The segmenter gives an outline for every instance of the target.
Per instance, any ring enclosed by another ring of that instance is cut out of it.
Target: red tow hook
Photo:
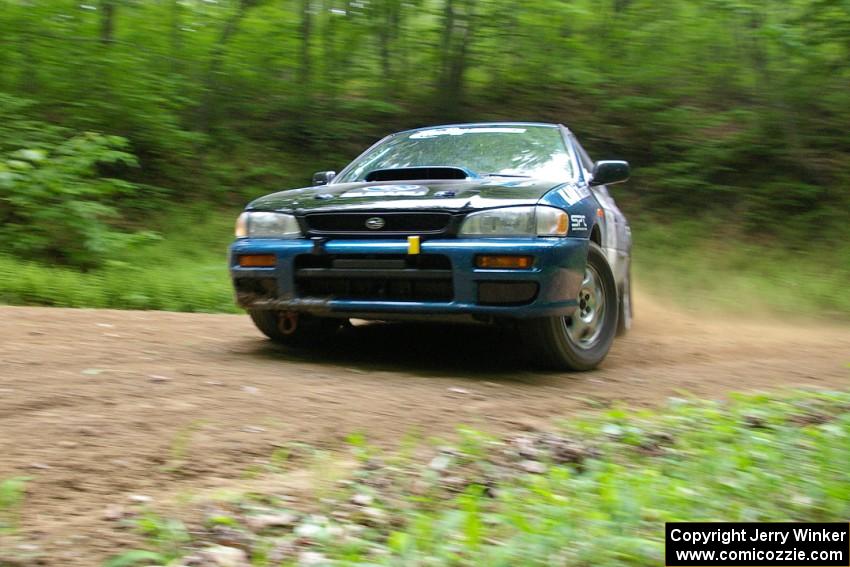
[[[298,325],[298,313],[290,311],[281,311],[278,315],[278,328],[283,335],[291,335],[296,332]]]

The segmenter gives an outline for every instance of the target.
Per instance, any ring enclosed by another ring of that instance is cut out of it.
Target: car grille
[[[405,301],[450,301],[454,298],[451,264],[447,257],[440,255],[301,255],[295,259],[295,276],[296,292],[299,297],[312,297],[355,300]]]
[[[425,234],[432,235],[440,234],[448,231],[452,221],[452,215],[447,212],[393,212],[381,213],[357,212],[355,213],[308,213],[304,218],[308,235],[313,236],[331,235],[336,236],[346,235],[359,236],[391,236]]]

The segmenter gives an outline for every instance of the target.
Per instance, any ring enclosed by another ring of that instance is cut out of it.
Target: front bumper
[[[330,240],[318,244],[312,240],[239,239],[231,245],[229,257],[230,272],[236,286],[237,304],[246,309],[266,309],[315,313],[316,315],[389,319],[424,316],[436,319],[466,316],[487,320],[498,318],[522,318],[569,315],[575,307],[587,257],[588,240],[569,238],[519,238],[515,239],[438,239],[421,242],[420,255],[441,255],[450,261],[451,298],[390,300],[379,298],[351,298],[305,294],[296,281],[297,264],[302,265],[305,256],[358,257],[381,258],[408,255],[407,240]],[[533,297],[518,304],[496,304],[482,300],[481,283],[505,283],[536,284]],[[530,255],[535,258],[531,269],[483,269],[475,267],[475,257],[482,254]],[[274,267],[240,267],[238,257],[246,254],[273,254],[277,259]],[[246,292],[244,282],[251,283],[254,278],[268,287],[266,293]]]

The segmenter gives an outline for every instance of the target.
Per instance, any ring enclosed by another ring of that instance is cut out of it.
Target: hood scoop
[[[401,181],[424,180],[454,180],[467,179],[471,177],[470,173],[461,168],[453,167],[418,167],[396,168],[379,169],[371,171],[365,176],[365,181],[369,182],[380,181]]]

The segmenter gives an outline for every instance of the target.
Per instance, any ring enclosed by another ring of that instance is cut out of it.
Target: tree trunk
[[[321,40],[321,72],[324,88],[330,89],[333,82],[331,78],[336,68],[335,62],[336,58],[336,24],[337,16],[334,11],[337,10],[337,0],[325,0],[322,9],[326,22],[322,27]]]
[[[613,9],[615,13],[619,13],[624,11],[628,8],[631,3],[631,0],[613,0]]]
[[[452,57],[452,53],[455,19],[455,11],[454,0],[446,0],[443,19],[443,31],[441,43],[441,55],[440,78],[438,84],[438,88],[445,89],[448,84],[449,68]]]
[[[200,118],[200,128],[208,133],[217,121],[218,112],[216,108],[219,88],[220,87],[219,78],[227,45],[232,36],[237,32],[241,21],[250,7],[254,4],[255,0],[240,0],[236,11],[226,22],[216,43],[211,52],[210,59],[205,81],[206,85],[205,91],[199,114]]]
[[[390,21],[389,6],[384,4],[383,9],[384,9],[383,18],[379,19],[378,39],[379,45],[381,65],[383,76],[381,78],[384,84],[388,83],[392,72],[390,58],[390,32],[389,25]]]
[[[181,58],[182,52],[182,9],[180,4],[180,0],[172,0],[171,10],[170,37],[171,69],[173,73],[180,73],[182,70]]]
[[[460,6],[452,0],[447,0],[444,16],[445,27],[442,41],[443,59],[441,78],[439,86],[438,98],[441,102],[442,109],[451,117],[458,115],[463,102],[464,80],[468,59],[469,48],[474,34],[474,20],[475,0],[467,0]]]
[[[298,82],[303,92],[309,85],[312,73],[311,48],[310,50],[312,26],[311,0],[301,0],[301,11],[300,34],[301,43],[300,48],[300,60],[298,76]]]
[[[115,5],[112,0],[102,0],[100,4],[101,19],[100,20],[100,33],[99,35],[101,43],[106,44],[111,44],[114,40],[114,29]]]

